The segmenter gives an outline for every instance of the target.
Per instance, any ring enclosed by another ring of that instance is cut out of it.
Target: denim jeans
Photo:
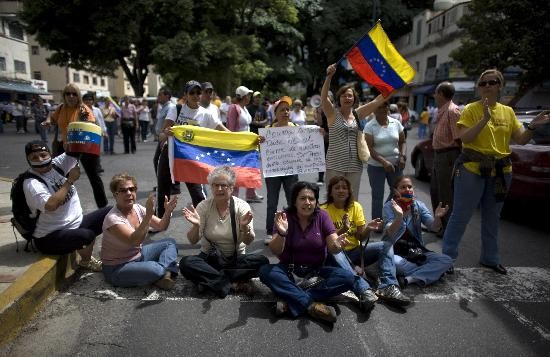
[[[428,126],[427,124],[420,123],[418,129],[418,138],[420,138],[421,139],[426,137],[427,136],[427,132]]]
[[[402,175],[402,170],[397,166],[395,166],[395,172],[386,172],[383,167],[380,167],[371,165],[367,165],[367,170],[372,194],[371,211],[371,215],[372,219],[378,218],[382,218],[382,211],[384,200],[384,181],[387,181],[390,191],[388,199],[393,196],[393,186],[396,178]]]
[[[500,213],[504,202],[496,202],[494,194],[495,177],[485,177],[475,174],[460,166],[455,174],[454,181],[454,197],[453,210],[450,217],[444,234],[442,252],[456,261],[458,254],[458,247],[463,236],[467,225],[475,209],[479,206],[481,213],[481,245],[480,263],[493,266],[500,263],[498,248],[498,230]],[[509,173],[504,175],[508,187],[511,179],[511,174]]]
[[[324,301],[331,297],[342,293],[352,289],[354,282],[358,277],[346,270],[338,267],[330,266],[324,266],[320,267],[318,276],[324,279],[320,284],[306,291],[297,286],[293,279],[288,275],[288,265],[281,263],[276,264],[267,264],[260,267],[259,272],[260,281],[268,286],[277,297],[285,300],[288,304],[289,310],[294,317],[304,313],[313,302]],[[305,276],[307,271],[296,267],[293,272],[299,276]]]
[[[394,255],[392,243],[391,241],[381,241],[367,244],[364,250],[364,265],[367,266],[372,264],[378,261],[378,266],[380,282],[379,288],[383,288],[389,285],[398,285],[398,282],[396,278],[396,267],[394,263]],[[360,265],[360,247],[356,247],[355,249],[334,255],[334,259],[339,266],[355,274],[357,274],[351,264]],[[367,281],[361,278],[352,291],[357,295],[362,293],[370,287]]]
[[[104,146],[104,152],[110,154],[114,153],[114,146],[115,136],[117,132],[117,125],[116,120],[110,122],[106,121],[105,123],[107,128],[108,140],[105,139],[103,142]]]
[[[266,234],[271,235],[273,231],[274,220],[274,216],[277,210],[279,200],[279,196],[281,185],[283,186],[287,203],[287,206],[291,200],[291,195],[293,186],[298,180],[298,175],[291,175],[285,176],[269,177],[265,178],[266,183],[267,195],[267,203],[266,226]]]
[[[446,255],[434,252],[425,252],[426,259],[427,260],[420,264],[413,263],[398,255],[394,255],[395,261],[395,265],[397,270],[397,274],[401,276],[410,277],[416,279],[417,284],[423,287],[438,281],[443,274],[447,271],[452,264],[452,259]]]
[[[103,273],[107,282],[115,286],[126,287],[145,286],[153,283],[163,277],[166,271],[170,271],[177,274],[178,270],[177,263],[177,249],[174,239],[170,238],[166,238],[143,245],[140,259],[114,266],[103,265]]]

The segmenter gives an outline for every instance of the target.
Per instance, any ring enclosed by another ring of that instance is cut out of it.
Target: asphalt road
[[[508,276],[501,276],[478,266],[480,219],[477,213],[470,223],[462,243],[456,273],[443,281],[425,289],[411,287],[404,291],[416,302],[406,310],[399,310],[380,303],[368,316],[361,313],[352,294],[338,297],[333,301],[339,315],[333,327],[316,322],[306,317],[277,319],[273,314],[274,298],[266,287],[257,282],[259,293],[252,298],[231,295],[222,301],[210,295],[198,295],[190,283],[179,277],[175,289],[168,293],[152,288],[115,289],[104,282],[100,273],[83,273],[65,290],[60,292],[26,328],[18,339],[0,351],[0,355],[25,356],[45,353],[50,355],[137,356],[162,355],[255,355],[268,356],[283,355],[416,356],[548,356],[550,352],[550,232],[507,221],[500,221],[500,245],[503,264],[510,268]],[[136,155],[102,156],[106,186],[114,173],[126,171],[137,176],[139,189],[138,198],[143,201],[155,184],[152,159],[156,143],[139,143]],[[22,147],[35,134],[17,135],[11,123],[0,136],[0,176],[13,177],[27,168]],[[153,235],[152,240],[167,236],[176,238],[180,255],[196,254],[197,246],[191,246],[185,237],[188,226],[178,209],[191,200],[183,185],[179,203],[168,232]],[[272,261],[276,260],[263,244],[266,203],[252,204],[257,239],[248,250],[266,254]],[[93,210],[96,206],[84,172],[76,185],[85,211]],[[370,189],[365,169],[359,196],[367,217],[370,217]],[[416,181],[416,196],[428,203],[428,184]],[[430,233],[425,235],[431,249],[440,251],[441,241]],[[415,130],[409,134],[409,153],[416,141]],[[116,151],[122,152],[122,142],[117,138]],[[302,179],[315,180],[317,175],[302,175]],[[409,164],[406,173],[413,173]],[[259,192],[266,195],[263,187]]]

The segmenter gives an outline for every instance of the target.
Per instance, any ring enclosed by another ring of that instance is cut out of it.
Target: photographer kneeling
[[[428,250],[425,246],[422,236],[422,223],[432,231],[437,232],[442,228],[441,219],[448,212],[448,206],[443,207],[440,202],[433,216],[423,202],[415,199],[412,181],[409,177],[403,176],[396,179],[394,185],[395,197],[384,204],[383,214],[385,225],[385,240],[394,241],[394,257],[398,278],[403,288],[410,284],[415,283],[423,287],[439,280],[452,264],[452,259],[446,255]]]

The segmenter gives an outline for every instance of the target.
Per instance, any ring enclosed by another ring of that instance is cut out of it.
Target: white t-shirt
[[[141,106],[143,107],[138,107],[139,111],[139,113],[138,120],[141,121],[149,122],[150,121],[150,117],[149,114],[150,110],[149,107],[145,106]]]
[[[45,204],[52,195],[57,192],[67,179],[53,168],[46,173],[41,174],[33,170],[31,172],[42,178],[46,185],[36,179],[32,178],[25,180],[23,184],[24,192],[26,200],[31,212],[41,211],[33,236],[36,238],[41,238],[54,231],[78,228],[82,221],[83,216],[79,198],[76,189],[73,184],[70,189],[63,204],[53,211],[49,212],[45,210]],[[66,175],[77,163],[77,159],[64,153],[53,159],[52,163],[61,169]]]
[[[164,124],[164,120],[168,120],[175,121],[177,114],[177,106],[170,101],[168,101],[162,105],[159,104],[157,114],[157,120],[156,124],[155,129],[156,134],[159,135],[162,129]]]
[[[365,126],[363,132],[373,136],[374,144],[374,149],[385,159],[394,164],[398,164],[399,154],[398,144],[399,140],[399,134],[404,131],[402,124],[397,120],[391,117],[388,117],[388,123],[387,127],[380,126],[376,119],[370,120]],[[381,167],[383,166],[379,161],[375,160],[371,156],[367,162],[369,165]]]
[[[226,102],[222,102],[221,106],[220,107],[220,119],[223,124],[226,124],[227,122],[227,115],[229,108],[229,106],[232,104],[227,104]]]
[[[306,115],[304,111],[302,110],[300,110],[297,114],[293,109],[290,113],[290,121],[297,125],[305,125],[306,119]]]
[[[217,129],[215,128],[222,123],[219,120],[214,118],[210,110],[206,109],[200,105],[195,109],[190,108],[187,104],[184,104],[181,109],[178,117],[175,122],[175,125],[193,125],[213,129]],[[168,117],[165,119],[168,120]]]
[[[246,107],[240,107],[240,114],[238,119],[238,123],[239,127],[238,126],[238,131],[250,131],[250,124],[252,120],[252,118],[249,112]]]
[[[215,105],[216,104],[210,103],[208,107],[206,109],[210,111],[211,112],[214,119],[218,121],[220,121],[220,112],[219,108]]]

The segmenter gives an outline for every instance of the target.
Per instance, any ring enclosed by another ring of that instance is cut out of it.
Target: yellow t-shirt
[[[430,115],[428,111],[423,111],[420,116],[420,123],[425,124],[429,124],[429,121]]]
[[[490,107],[491,118],[487,124],[480,132],[473,142],[467,143],[462,143],[463,148],[468,148],[479,152],[483,154],[501,158],[511,154],[510,141],[513,132],[521,128],[521,124],[516,117],[513,108],[497,103]],[[458,127],[462,126],[468,128],[472,127],[478,123],[483,116],[483,105],[479,100],[466,106],[457,123]],[[473,162],[464,163],[465,168],[474,173],[480,175],[479,163]],[[511,172],[513,167],[509,166],[504,168],[504,172]],[[492,175],[495,175],[494,169]]]
[[[350,227],[347,238],[350,243],[345,246],[345,250],[352,250],[359,246],[359,241],[356,237],[357,227],[367,224],[363,213],[362,206],[355,200],[352,205],[347,210],[343,209],[339,209],[332,204],[323,204],[319,206],[328,213],[332,220],[337,230],[339,230],[343,226],[343,222],[342,218],[347,212],[349,219],[350,223]]]

